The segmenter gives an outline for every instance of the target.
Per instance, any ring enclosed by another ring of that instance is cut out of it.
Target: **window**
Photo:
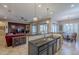
[[[78,24],[74,24],[73,28],[75,29],[72,31],[78,33]]]
[[[58,32],[59,28],[58,30],[58,25],[56,24],[52,24],[52,25],[51,29],[52,27],[51,31],[54,32]]]
[[[36,25],[32,25],[32,33],[35,34],[36,34],[37,30],[37,29]]]
[[[63,30],[64,32],[69,34],[75,32],[77,33],[78,31],[78,24],[64,24],[63,26]]]
[[[41,24],[40,27],[40,33],[47,33],[47,24]]]

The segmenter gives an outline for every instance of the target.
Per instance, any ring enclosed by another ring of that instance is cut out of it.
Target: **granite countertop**
[[[52,41],[53,40],[57,39],[56,38],[50,37],[45,37],[47,38],[42,38],[34,40],[28,41],[31,43],[36,46],[40,46]]]
[[[33,40],[30,41],[31,43],[37,46],[40,46],[47,43],[51,41],[51,38],[50,40],[42,38],[41,39]],[[53,40],[53,39],[52,38],[52,40]]]

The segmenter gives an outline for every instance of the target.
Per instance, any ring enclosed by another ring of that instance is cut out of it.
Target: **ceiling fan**
[[[19,20],[27,21],[29,20],[25,19],[22,15],[21,17],[20,15]]]

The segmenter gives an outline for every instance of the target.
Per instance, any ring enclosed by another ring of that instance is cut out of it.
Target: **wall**
[[[5,35],[8,31],[8,22],[4,21],[0,21],[0,46],[4,46],[3,45],[5,46],[6,44]]]

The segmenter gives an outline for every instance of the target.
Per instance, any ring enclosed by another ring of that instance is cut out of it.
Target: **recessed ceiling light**
[[[43,6],[41,4],[37,6],[41,8]]]
[[[3,7],[7,8],[8,6],[7,5],[3,5]]]
[[[73,8],[71,7],[75,7],[75,5],[73,3],[70,7]]]

